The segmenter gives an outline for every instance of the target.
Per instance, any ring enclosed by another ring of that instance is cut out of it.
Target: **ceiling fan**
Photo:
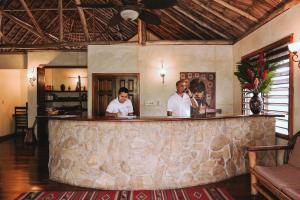
[[[142,1],[136,0],[120,0],[122,1],[122,5],[118,5],[114,3],[111,1],[107,3],[82,3],[76,6],[86,8],[93,8],[97,9],[108,8],[113,8],[115,9],[119,12],[116,14],[110,19],[109,26],[115,26],[121,23],[122,20],[134,20],[138,18],[148,24],[159,25],[160,25],[161,22],[160,17],[153,13],[148,11],[150,9],[164,9],[172,6],[176,4],[177,0],[140,0]]]

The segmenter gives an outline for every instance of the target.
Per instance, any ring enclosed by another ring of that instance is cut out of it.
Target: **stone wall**
[[[75,121],[66,120],[50,120],[49,125],[50,156],[49,161],[49,168],[51,180],[78,186],[103,189],[156,189],[179,188],[215,182],[248,172],[247,171],[247,161],[246,145],[273,145],[275,140],[274,132],[275,120],[271,117],[246,117],[244,118],[186,121],[134,122]],[[263,154],[259,159],[261,163],[271,165],[274,161],[274,154]]]

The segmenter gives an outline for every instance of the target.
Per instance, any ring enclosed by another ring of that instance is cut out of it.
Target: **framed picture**
[[[216,109],[216,73],[214,72],[180,72],[180,80],[185,80],[188,87],[194,95],[199,105],[209,109]],[[194,110],[192,108],[192,116],[193,114]]]

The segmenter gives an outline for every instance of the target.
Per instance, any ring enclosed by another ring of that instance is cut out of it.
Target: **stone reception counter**
[[[131,119],[83,118],[68,118],[64,119],[56,118],[49,120],[49,171],[51,180],[78,186],[93,188],[118,190],[145,189],[156,189],[179,188],[215,182],[239,175],[247,172],[247,158],[246,145],[273,145],[275,141],[275,116],[267,115],[250,116],[230,115],[224,116],[197,118],[143,118]],[[266,153],[257,159],[262,163],[269,165],[274,163],[275,158],[274,153]]]

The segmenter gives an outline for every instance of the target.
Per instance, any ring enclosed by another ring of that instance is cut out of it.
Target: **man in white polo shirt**
[[[130,99],[128,99],[128,89],[124,87],[119,88],[118,97],[111,101],[107,107],[105,116],[114,117],[122,117],[130,115],[133,115],[133,108],[132,103]]]
[[[187,89],[185,81],[181,80],[182,81],[177,81],[176,84],[177,91],[172,95],[169,98],[167,106],[167,114],[168,116],[181,117],[190,117],[191,115],[191,106],[195,108],[199,107],[198,106],[198,104],[193,95],[189,89]]]

